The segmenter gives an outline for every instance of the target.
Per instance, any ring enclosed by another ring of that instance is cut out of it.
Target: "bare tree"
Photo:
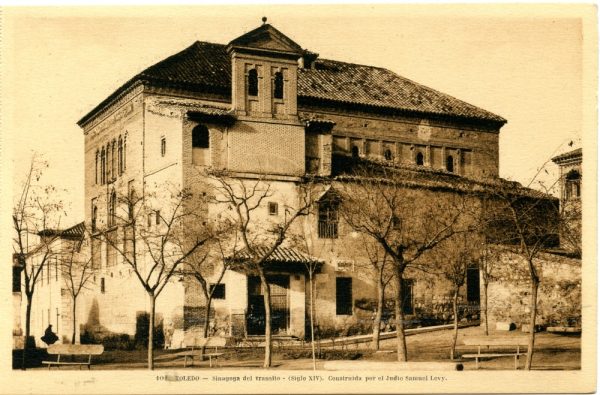
[[[474,232],[464,232],[454,235],[443,242],[443,249],[439,249],[434,252],[435,262],[434,266],[441,274],[452,286],[453,331],[453,335],[451,349],[451,359],[454,359],[458,334],[459,310],[458,300],[461,288],[465,285],[467,271],[469,267],[478,262],[479,248]]]
[[[227,241],[219,237],[215,237],[202,248],[197,250],[186,259],[182,268],[181,273],[191,277],[199,284],[205,301],[205,312],[203,329],[202,333],[204,338],[209,336],[210,313],[214,296],[218,286],[222,281],[225,274],[232,260],[232,256],[228,256],[226,252],[227,248],[225,245]],[[228,234],[227,230],[221,229],[220,234]],[[202,352],[203,354],[205,349],[203,346]],[[233,255],[235,257],[235,251]]]
[[[541,279],[540,275],[539,256],[544,249],[557,243],[560,226],[560,221],[557,200],[543,193],[523,188],[515,183],[504,183],[495,188],[493,193],[494,203],[494,209],[490,211],[491,217],[488,222],[488,232],[497,242],[523,258],[529,278],[530,292],[529,340],[527,358],[525,368],[530,371],[534,351],[536,326],[538,292]]]
[[[67,239],[66,246],[58,255],[60,269],[65,287],[72,301],[72,332],[71,343],[76,344],[76,322],[77,300],[82,291],[87,288],[88,283],[92,281],[98,269],[94,264],[91,252],[91,239],[85,232],[81,234],[82,235]]]
[[[134,190],[125,195],[112,195],[111,199],[117,199],[120,210],[116,208],[108,209],[114,218],[109,218],[109,226],[113,226],[112,230],[97,233],[95,237],[104,240],[109,248],[113,249],[122,259],[125,265],[129,266],[147,294],[150,302],[148,338],[148,369],[154,369],[154,337],[156,300],[183,263],[199,248],[209,241],[212,236],[209,230],[202,226],[202,214],[187,207],[195,207],[196,203],[187,205],[197,198],[185,190],[175,190],[171,192],[163,184],[161,193],[147,193],[138,195]],[[117,226],[121,226],[124,233],[123,243],[119,243],[116,237],[111,237],[110,232],[115,232]]]
[[[388,253],[382,248],[380,244],[371,237],[364,234],[360,234],[360,248],[366,254],[368,261],[368,267],[364,268],[370,278],[374,279],[376,287],[376,305],[375,314],[373,318],[373,326],[372,331],[373,333],[372,348],[376,350],[380,349],[380,341],[381,323],[383,318],[383,314],[385,306],[385,293],[387,286],[393,278],[393,274],[392,267]]]
[[[410,179],[411,174],[400,174],[396,169],[379,166],[364,167],[356,171],[355,175],[348,178],[342,187],[342,216],[351,228],[370,237],[378,243],[391,259],[395,283],[395,307],[398,361],[407,361],[407,352],[404,328],[403,296],[404,292],[404,274],[407,267],[419,265],[418,260],[425,252],[435,248],[462,228],[461,222],[466,210],[466,198],[459,193],[453,192],[429,191],[425,188],[415,189]]]
[[[276,220],[268,221],[261,219],[258,209],[264,206],[265,201],[274,194],[271,184],[263,179],[247,180],[231,177],[226,171],[213,171],[210,175],[215,184],[215,202],[232,210],[231,219],[236,225],[235,231],[243,249],[237,259],[242,260],[248,272],[258,275],[263,291],[263,296],[265,311],[265,354],[263,367],[267,368],[271,366],[272,360],[272,353],[271,292],[265,269],[270,257],[284,242],[288,236],[295,221],[300,217],[308,215],[313,202],[310,182],[301,182],[297,185],[298,195],[294,202],[285,205],[283,219],[278,216]]]
[[[57,191],[53,186],[40,184],[43,171],[49,165],[33,157],[21,190],[14,205],[12,214],[14,235],[13,240],[13,255],[21,268],[22,278],[22,286],[27,300],[25,322],[25,330],[24,345],[22,357],[22,369],[26,369],[26,363],[28,359],[29,340],[31,331],[31,314],[33,303],[33,296],[41,274],[55,254],[52,244],[58,237],[56,232],[44,232],[50,229],[58,229],[63,212],[63,203],[59,200],[55,200]]]

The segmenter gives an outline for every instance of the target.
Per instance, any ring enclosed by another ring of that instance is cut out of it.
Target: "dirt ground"
[[[532,369],[541,370],[572,370],[581,368],[581,336],[568,336],[542,332],[537,335]],[[408,356],[410,361],[450,361],[451,329],[412,335],[407,337]],[[341,347],[323,349],[325,359],[356,359],[374,361],[393,361],[397,358],[395,350],[396,345],[395,338],[381,341],[381,351],[375,352],[369,349],[370,344],[366,343]],[[134,351],[107,351],[95,361],[92,370],[146,369],[146,350],[136,350]],[[273,369],[298,370],[311,370],[310,347],[303,350],[276,349],[273,358]],[[226,356],[220,359],[219,369],[227,369],[262,368],[263,349],[244,350],[228,351]],[[164,369],[183,368],[183,359],[176,350],[158,350],[155,359],[155,369]],[[480,361],[479,370],[503,370],[514,369],[514,359],[510,357],[501,357]],[[459,336],[468,336],[483,335],[482,327],[470,327],[459,330]],[[208,361],[196,361],[193,366],[185,369],[191,371],[195,369],[208,369]],[[463,363],[465,370],[475,369],[474,360],[464,360]],[[501,332],[502,336],[525,336],[519,331]],[[324,359],[317,361],[317,369],[323,369]],[[519,363],[521,369],[525,362],[525,357],[521,357]]]

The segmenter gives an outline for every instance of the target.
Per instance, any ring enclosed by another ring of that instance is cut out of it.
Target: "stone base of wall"
[[[581,326],[581,260],[556,255],[543,253],[536,261],[536,265],[540,274],[541,281],[538,292],[536,325],[549,326]],[[498,253],[492,273],[493,278],[488,287],[488,319],[490,323],[501,322],[514,322],[519,329],[524,324],[529,324],[529,317],[531,310],[531,287],[525,260],[517,254],[504,251]]]

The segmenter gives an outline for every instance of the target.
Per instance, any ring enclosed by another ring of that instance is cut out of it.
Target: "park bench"
[[[227,339],[223,337],[209,337],[207,338],[194,338],[185,341],[185,348],[188,350],[181,354],[179,354],[184,356],[184,367],[187,367],[188,358],[191,359],[191,365],[193,365],[193,361],[195,357],[199,357],[202,359],[207,356],[209,360],[209,366],[212,367],[213,359],[217,362],[219,358],[225,353],[219,350],[219,347],[221,350],[225,347]],[[205,352],[201,353],[204,347]],[[206,352],[209,348],[212,351]]]
[[[48,369],[50,370],[51,366],[57,366],[58,370],[62,366],[79,366],[80,368],[87,365],[89,371],[92,359],[92,355],[102,355],[105,346],[96,344],[56,344],[48,346],[47,351],[48,355],[57,355],[57,361],[42,361],[42,364],[48,365]],[[78,357],[87,356],[87,360],[83,361],[67,361],[60,359],[65,356],[69,356]]]
[[[515,369],[518,369],[518,360],[521,355],[526,355],[528,348],[528,338],[523,336],[477,336],[469,337],[465,336],[459,340],[459,344],[462,348],[466,347],[472,349],[477,347],[477,353],[469,353],[460,355],[464,359],[475,359],[475,365],[477,370],[479,367],[479,361],[483,358],[508,357],[514,357]]]

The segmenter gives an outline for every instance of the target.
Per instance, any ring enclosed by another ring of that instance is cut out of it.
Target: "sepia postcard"
[[[3,7],[1,11],[0,155],[3,297],[1,393],[57,394],[254,393],[588,393],[596,391],[597,211],[597,8],[589,4],[471,4],[334,4]]]

